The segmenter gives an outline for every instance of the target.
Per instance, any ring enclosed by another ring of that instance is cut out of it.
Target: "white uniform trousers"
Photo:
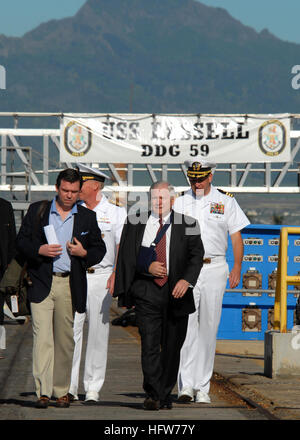
[[[83,381],[84,387],[86,393],[92,391],[99,392],[104,382],[106,369],[110,319],[110,310],[112,299],[111,295],[106,287],[108,279],[112,272],[100,273],[96,268],[96,272],[92,274],[87,274],[88,287],[86,313],[75,313],[74,326],[74,337],[75,345],[71,377],[71,383],[69,392],[74,395],[77,395],[78,388],[83,336],[83,329],[86,316],[88,320],[88,330],[86,352]]]
[[[217,333],[222,311],[222,303],[229,271],[225,259],[220,262],[218,256],[218,263],[204,264],[201,271],[195,287],[193,291],[196,310],[194,313],[189,315],[188,327],[185,341],[182,347],[178,379],[178,386],[179,392],[184,388],[188,387],[197,391],[199,390],[208,393],[210,386],[210,381],[213,371]]]
[[[5,325],[0,325],[0,349],[6,349],[6,330],[4,326]]]

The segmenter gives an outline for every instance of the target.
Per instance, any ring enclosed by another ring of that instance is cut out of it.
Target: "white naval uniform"
[[[98,204],[93,210],[96,212],[98,225],[101,231],[102,237],[106,246],[106,253],[102,261],[97,265],[93,266],[95,273],[87,273],[87,300],[86,313],[75,313],[74,324],[74,336],[75,344],[71,377],[71,383],[69,392],[75,396],[77,395],[83,335],[83,327],[86,316],[88,320],[88,333],[83,381],[85,392],[90,392],[99,393],[104,382],[106,369],[109,332],[109,316],[112,299],[111,295],[106,287],[108,279],[112,273],[115,262],[116,254],[116,247],[119,243],[122,230],[127,214],[125,208],[116,206],[112,203],[102,194],[102,198]]]
[[[222,302],[229,272],[228,265],[225,258],[228,244],[228,233],[231,235],[241,230],[250,223],[246,216],[233,197],[221,192],[212,185],[208,195],[196,198],[191,189],[182,196],[175,199],[174,210],[195,218],[199,221],[205,254],[203,258],[210,258],[212,263],[203,265],[195,287],[193,291],[196,310],[193,314],[189,315],[188,327],[185,341],[181,350],[181,357],[178,378],[178,386],[179,392],[184,388],[191,388],[196,391],[209,392],[211,378],[213,371],[217,333],[222,311]]]

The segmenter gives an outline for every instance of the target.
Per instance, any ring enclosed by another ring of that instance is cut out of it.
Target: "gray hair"
[[[175,197],[176,195],[176,193],[174,187],[170,183],[166,181],[161,180],[153,183],[150,187],[150,195],[152,190],[165,186],[167,186],[167,188],[169,192],[171,197]]]

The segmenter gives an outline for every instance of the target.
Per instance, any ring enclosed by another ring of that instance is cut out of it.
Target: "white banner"
[[[182,163],[187,160],[196,160],[201,158],[218,163],[226,163],[287,162],[291,160],[290,149],[290,119],[288,114],[237,116],[215,115],[204,116],[200,115],[169,115],[113,114],[94,117],[78,117],[74,115],[64,115],[61,122],[60,149],[60,162],[102,163]]]

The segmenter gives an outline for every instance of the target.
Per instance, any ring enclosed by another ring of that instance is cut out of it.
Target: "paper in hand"
[[[13,295],[9,298],[11,298],[11,311],[14,313],[18,313],[19,309],[18,304],[18,297],[15,295]]]
[[[51,224],[44,227],[44,231],[47,239],[48,244],[60,244],[57,238],[54,227],[52,224]]]

